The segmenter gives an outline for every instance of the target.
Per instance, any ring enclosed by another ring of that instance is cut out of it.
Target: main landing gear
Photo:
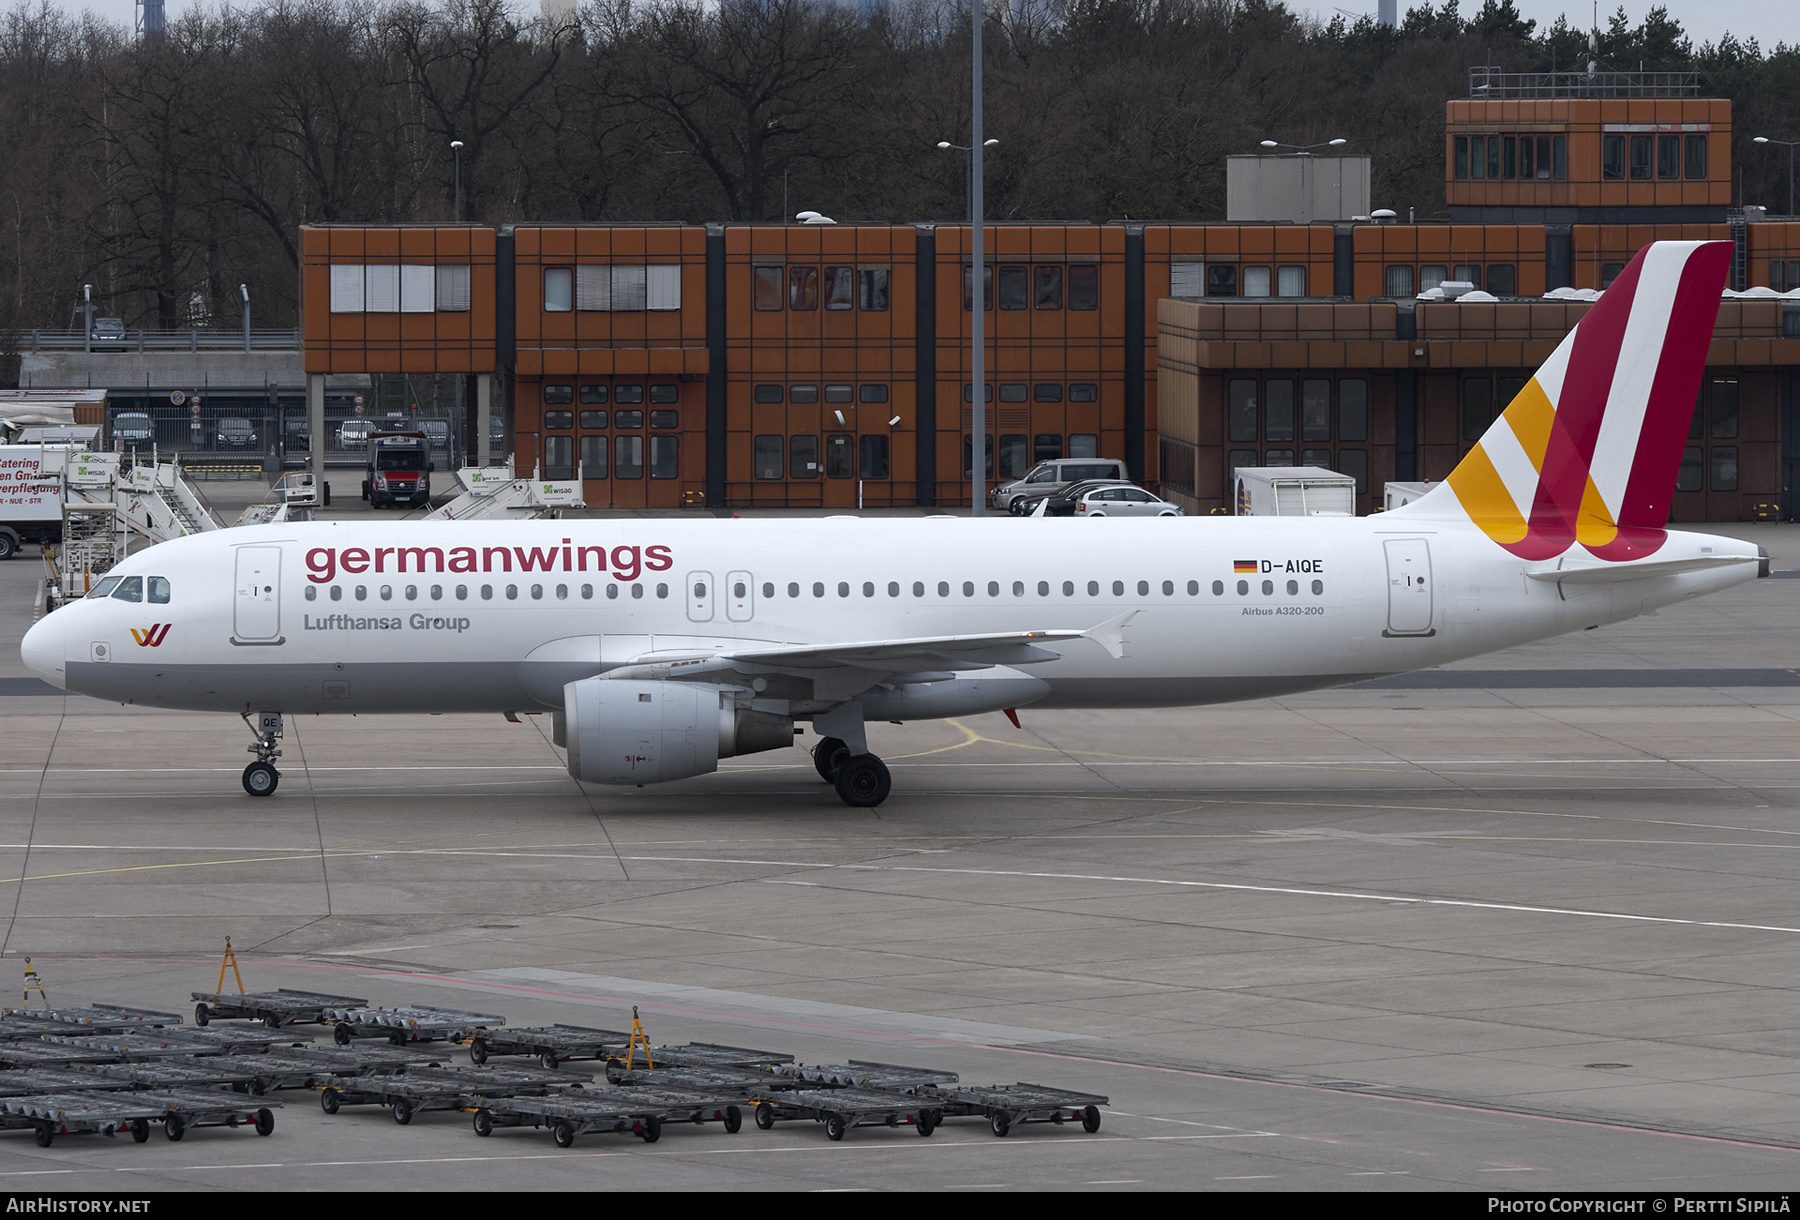
[[[856,808],[870,808],[880,805],[891,792],[891,774],[882,760],[872,754],[853,755],[845,741],[834,737],[825,737],[812,750],[815,768],[823,779],[834,785],[840,797],[846,804]]]
[[[276,791],[281,776],[273,761],[283,754],[276,744],[283,735],[283,715],[279,712],[257,712],[257,721],[252,730],[257,740],[246,749],[256,755],[257,760],[246,767],[243,773],[242,782],[246,793],[254,797],[268,797]],[[245,724],[250,725],[249,713],[243,713]]]

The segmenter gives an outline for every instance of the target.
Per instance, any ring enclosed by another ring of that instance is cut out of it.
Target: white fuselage
[[[1469,525],[1394,514],[1358,519],[1229,518],[1089,521],[992,519],[580,520],[482,523],[332,522],[231,529],[170,541],[131,557],[110,574],[166,577],[166,604],[86,597],[33,627],[21,649],[28,666],[65,689],[123,703],[208,710],[308,712],[507,711],[562,707],[562,684],[643,658],[697,656],[748,643],[814,644],[1039,630],[1088,630],[1128,613],[1120,656],[1091,638],[1048,644],[1061,658],[1018,668],[1048,686],[1036,707],[1178,706],[1268,696],[1416,669],[1612,621],[1755,577],[1757,549],[1734,539],[1672,532],[1656,554],[1661,573],[1577,586],[1530,577],[1569,561],[1521,561]],[[832,701],[824,692],[791,701],[787,714],[807,716]],[[1716,565],[1671,573],[1666,562],[1690,559]]]

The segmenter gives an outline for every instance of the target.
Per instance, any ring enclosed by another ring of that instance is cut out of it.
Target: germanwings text
[[[541,547],[497,546],[440,548],[431,546],[355,547],[314,547],[305,554],[309,582],[328,583],[339,574],[430,572],[444,573],[509,572],[610,572],[618,580],[635,581],[643,571],[662,572],[672,568],[672,555],[668,545],[630,546],[575,545],[570,538],[562,538],[560,546]]]

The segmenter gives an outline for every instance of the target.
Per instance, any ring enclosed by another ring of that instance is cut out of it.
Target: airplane
[[[1276,696],[1418,669],[1616,621],[1770,574],[1765,550],[1737,540],[1664,528],[1732,247],[1728,242],[1658,242],[1640,251],[1445,481],[1400,510],[1358,519],[1253,517],[1086,521],[1006,518],[603,520],[445,523],[332,521],[227,529],[165,542],[119,563],[87,595],[35,623],[21,643],[24,663],[60,689],[130,705],[238,712],[255,736],[242,784],[252,797],[274,794],[286,714],[548,711],[570,775],[584,783],[642,786],[715,772],[721,759],[789,746],[810,721],[815,769],[850,807],[879,806],[892,788],[888,766],[869,751],[864,725],[1033,708],[1167,708]]]

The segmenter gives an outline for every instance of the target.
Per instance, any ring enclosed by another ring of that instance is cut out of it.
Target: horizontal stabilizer
[[[1596,585],[1667,576],[1689,571],[1710,569],[1745,563],[1760,563],[1759,557],[1752,555],[1701,556],[1687,559],[1617,564],[1589,565],[1529,571],[1527,576],[1536,581],[1590,585]]]

